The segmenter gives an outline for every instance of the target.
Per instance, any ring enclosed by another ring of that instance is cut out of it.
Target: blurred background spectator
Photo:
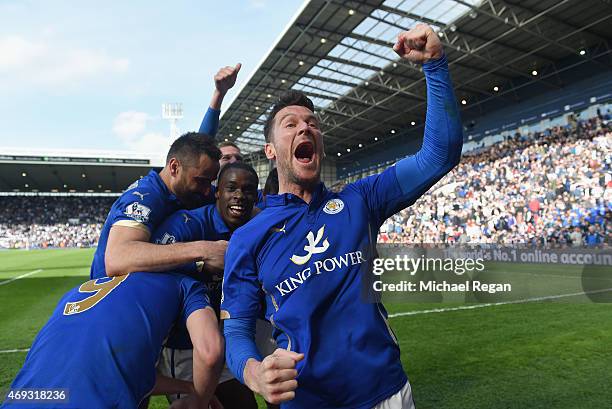
[[[42,196],[2,196],[0,200],[0,247],[9,248],[83,247],[89,247],[97,245],[100,232],[110,207],[116,198],[112,197],[64,197]]]
[[[609,121],[600,116],[586,121],[575,122],[565,127],[555,127],[540,133],[524,135],[517,134],[505,141],[470,155],[465,155],[457,167],[412,206],[387,220],[379,233],[378,240],[383,243],[479,243],[552,245],[561,244],[594,246],[611,242],[612,224],[612,137]]]

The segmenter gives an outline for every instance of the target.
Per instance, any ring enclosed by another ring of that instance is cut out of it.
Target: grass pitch
[[[570,303],[564,299],[556,302],[523,303],[464,310],[434,312],[390,318],[390,323],[400,343],[402,362],[412,384],[417,409],[430,408],[610,408],[612,399],[612,304]],[[13,350],[27,349],[38,331],[45,323],[62,294],[87,279],[94,250],[88,249],[66,249],[68,250],[0,251],[0,391],[4,394],[25,359],[26,352]],[[412,304],[395,302],[386,305],[390,314],[447,307],[439,304]],[[155,409],[167,407],[165,398],[155,397],[149,407]],[[542,267],[533,265],[534,271]],[[24,278],[6,282],[20,276]]]

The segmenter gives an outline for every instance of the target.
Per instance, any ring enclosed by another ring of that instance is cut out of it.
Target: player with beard
[[[422,148],[415,155],[404,158],[383,172],[349,184],[339,194],[328,191],[320,180],[321,164],[324,155],[323,138],[312,102],[300,92],[292,91],[282,96],[269,115],[264,128],[266,156],[278,164],[279,194],[266,196],[266,207],[259,215],[232,235],[226,256],[221,312],[226,340],[226,363],[236,377],[272,403],[282,402],[281,408],[304,408],[389,409],[414,407],[410,385],[402,367],[397,341],[386,320],[386,312],[381,303],[370,303],[362,298],[362,276],[372,261],[375,235],[387,218],[412,204],[459,162],[462,144],[461,122],[442,46],[435,32],[427,25],[419,24],[414,29],[400,34],[393,48],[403,59],[422,64],[427,84],[427,114]],[[272,324],[279,349],[262,360],[253,341],[255,320],[264,304],[265,316]]]
[[[160,173],[152,170],[146,176],[132,184],[113,205],[103,227],[90,272],[90,278],[111,277],[138,271],[164,271],[189,261],[205,261],[210,267],[223,268],[223,259],[227,243],[223,241],[217,242],[200,242],[186,243],[161,249],[158,245],[149,243],[151,232],[166,218],[180,208],[195,208],[214,201],[214,197],[208,195],[211,190],[211,184],[216,178],[219,168],[220,151],[214,146],[214,137],[218,128],[221,104],[227,92],[234,85],[240,68],[240,63],[234,68],[224,67],[214,76],[215,90],[200,129],[200,133],[189,133],[182,136],[173,143],[167,156],[166,164]]]
[[[151,232],[169,215],[182,208],[195,208],[203,205],[205,196],[210,190],[212,181],[216,179],[219,167],[220,152],[211,136],[197,133],[188,133],[178,138],[172,145],[167,156],[166,165],[159,173],[153,170],[146,176],[132,184],[113,204],[103,227],[91,267],[90,278],[112,277],[138,271],[166,271],[176,266],[195,261],[204,261],[222,268],[225,242],[201,242],[183,243],[167,247],[162,247],[148,242]]]

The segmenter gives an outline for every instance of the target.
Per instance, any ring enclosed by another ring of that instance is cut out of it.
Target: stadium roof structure
[[[457,97],[462,109],[486,113],[492,102],[516,101],[519,97],[518,89],[534,85],[552,90],[562,88],[565,82],[558,73],[586,62],[610,71],[608,41],[612,36],[612,9],[609,1],[555,0],[369,0],[360,1],[312,0],[305,2],[223,114],[219,136],[238,143],[245,152],[259,153],[264,143],[263,128],[265,117],[277,97],[283,90],[294,89],[304,91],[314,102],[322,123],[327,153],[347,160],[355,155],[363,155],[374,146],[387,144],[411,130],[422,129],[426,106],[424,78],[421,67],[399,58],[391,49],[398,34],[420,22],[429,23],[439,35],[447,54]]]
[[[163,167],[163,161],[155,155],[146,155],[127,152],[95,151],[70,151],[48,150],[44,151],[32,149],[2,149],[0,156],[0,190],[1,194],[43,193],[66,194],[114,194],[122,191],[133,182],[146,174],[153,168]]]

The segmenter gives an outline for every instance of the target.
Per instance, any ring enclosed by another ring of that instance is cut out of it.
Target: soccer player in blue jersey
[[[172,145],[167,156],[166,166],[158,173],[153,170],[146,176],[133,184],[119,197],[112,206],[102,230],[90,271],[91,278],[122,275],[136,271],[166,271],[178,265],[193,261],[200,260],[211,263],[211,256],[216,257],[218,266],[222,267],[222,255],[217,254],[225,248],[209,242],[200,242],[186,243],[163,247],[148,242],[151,232],[169,215],[182,208],[196,208],[203,204],[205,195],[209,192],[212,181],[216,179],[220,152],[211,136],[197,133],[188,133],[178,138]]]
[[[235,162],[224,165],[219,174],[216,204],[207,205],[193,210],[181,210],[173,214],[161,224],[151,237],[156,243],[163,244],[201,240],[228,240],[234,230],[247,222],[251,217],[253,208],[257,200],[258,176],[252,167],[241,162]],[[165,344],[158,367],[161,373],[170,377],[190,381],[192,377],[192,346],[185,327],[177,326]],[[220,382],[215,394],[226,409],[238,408],[243,409],[258,407],[251,391],[234,379],[229,372],[223,371]],[[205,284],[213,307],[218,311],[220,307],[222,271],[217,274],[209,271],[198,271],[198,265],[193,264],[184,266],[183,270]],[[168,395],[170,403],[181,396],[179,395]]]
[[[184,243],[163,248],[149,242],[150,235],[158,224],[178,209],[198,207],[205,203],[212,183],[216,178],[219,167],[220,152],[214,145],[213,136],[217,133],[221,103],[226,93],[235,83],[240,67],[239,63],[235,68],[223,67],[215,76],[215,90],[210,104],[200,129],[201,134],[191,133],[182,136],[173,143],[168,154],[166,164],[160,173],[153,171],[129,187],[113,205],[102,230],[90,273],[91,278],[121,275],[136,271],[163,271],[186,262],[203,261],[212,266],[223,269],[223,258],[227,242],[202,242]]]
[[[13,392],[25,389],[47,390],[64,389],[65,400],[25,401],[21,399],[6,401],[2,408],[28,408],[99,409],[115,408],[135,409],[150,393],[159,394],[182,392],[189,393],[188,401],[180,402],[185,406],[207,408],[214,392],[223,362],[223,339],[218,328],[218,321],[202,284],[184,275],[164,273],[139,273],[88,281],[64,295],[49,320],[36,337],[21,370],[10,387]],[[175,322],[187,327],[194,350],[193,369],[193,384],[156,376],[155,365],[164,340]]]
[[[282,408],[380,408],[413,408],[411,387],[401,364],[398,343],[386,320],[386,312],[381,304],[367,302],[362,295],[362,278],[372,260],[376,234],[385,219],[410,205],[459,162],[462,144],[461,122],[440,40],[428,25],[419,24],[414,29],[400,34],[393,48],[403,59],[422,64],[427,84],[427,112],[423,145],[419,152],[400,161],[383,172],[348,185],[339,193],[329,192],[320,181],[321,163],[324,153],[322,135],[312,102],[298,91],[286,93],[271,110],[264,129],[266,157],[277,161],[280,194],[267,196],[265,209],[248,223],[233,233],[226,256],[221,313],[226,339],[226,363],[238,379],[271,402],[282,402]],[[253,342],[254,323],[265,298],[265,316],[272,324],[279,349],[262,361]]]
[[[239,162],[243,162],[243,156],[239,147],[234,143],[230,141],[225,141],[218,144],[218,146],[221,152],[221,157],[219,161],[220,169],[221,169],[227,164]],[[257,203],[259,208],[263,199],[263,191],[258,189]],[[216,187],[214,184],[211,188],[211,193],[213,193],[213,197],[216,191]]]

